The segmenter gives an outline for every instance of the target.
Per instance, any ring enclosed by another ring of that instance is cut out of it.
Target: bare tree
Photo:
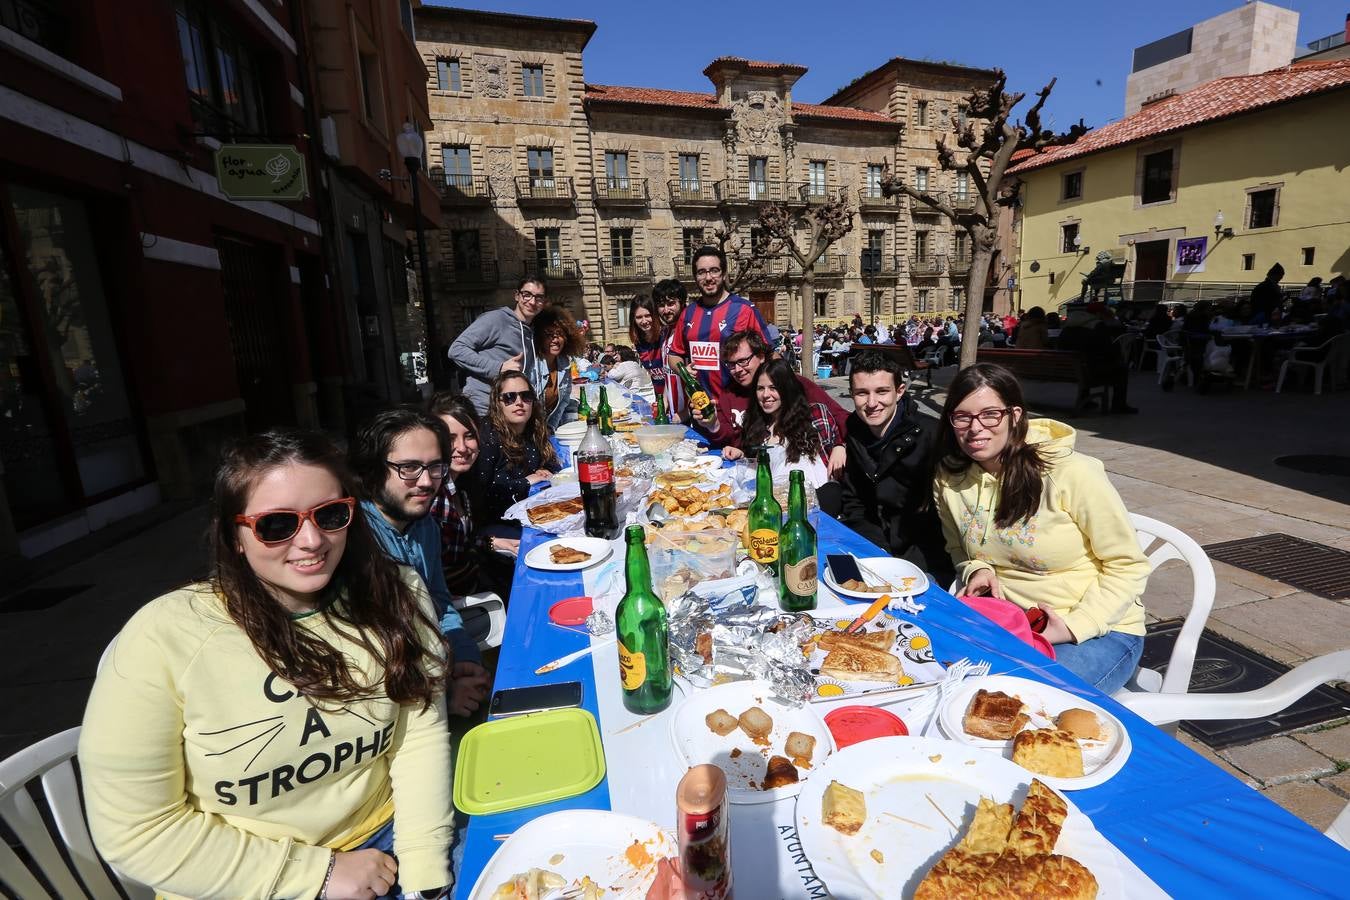
[[[739,294],[751,288],[763,285],[773,273],[773,262],[778,259],[783,249],[782,242],[763,233],[757,241],[753,239],[753,232],[747,233],[740,218],[733,213],[728,205],[720,208],[721,225],[714,230],[714,241],[727,257],[729,270],[726,274],[727,292]]]
[[[770,203],[761,209],[759,222],[765,234],[787,254],[800,270],[798,297],[801,309],[802,349],[801,366],[803,375],[814,378],[814,280],[815,266],[828,249],[853,230],[855,211],[847,202],[845,192],[841,190],[837,196],[827,197],[824,202],[807,204]]]
[[[974,190],[974,209],[958,211],[952,204],[926,190],[920,191],[905,183],[899,174],[887,173],[882,180],[882,192],[887,197],[905,195],[939,212],[969,236],[973,252],[967,282],[966,308],[959,367],[964,368],[975,363],[984,291],[997,240],[997,208],[1003,180],[1014,153],[1021,148],[1039,149],[1054,144],[1071,142],[1087,131],[1081,122],[1061,137],[1041,128],[1040,113],[1056,82],[1054,78],[1036,94],[1036,100],[1020,123],[1009,119],[1013,108],[1025,97],[1025,93],[1006,94],[1006,73],[996,68],[994,81],[988,89],[977,89],[957,103],[959,113],[951,118],[957,147],[949,146],[945,135],[936,143],[941,169],[966,174]]]

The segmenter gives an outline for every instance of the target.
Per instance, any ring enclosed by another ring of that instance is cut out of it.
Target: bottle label
[[[618,645],[618,651],[622,688],[627,691],[637,690],[647,678],[647,670],[645,654],[641,652],[633,653],[619,640]]]
[[[708,395],[702,391],[698,391],[690,395],[689,399],[690,407],[697,412],[701,412],[710,405],[711,401]]]
[[[756,562],[762,564],[768,564],[776,562],[779,557],[779,534],[776,530],[764,528],[750,531],[749,557]]]
[[[783,563],[783,584],[787,591],[794,595],[815,597],[818,586],[818,577],[817,556],[811,556],[805,558],[796,564]]]
[[[597,462],[578,462],[577,469],[579,482],[589,485],[598,487],[612,483],[614,479],[614,468],[613,461],[609,459]]]

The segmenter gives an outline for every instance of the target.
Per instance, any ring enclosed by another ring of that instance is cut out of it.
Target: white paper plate
[[[925,573],[915,565],[905,560],[891,557],[874,557],[872,558],[859,558],[859,563],[867,569],[886,579],[898,588],[903,586],[902,578],[915,578],[907,594],[914,596],[926,591],[930,583]],[[824,566],[823,581],[830,590],[847,599],[872,601],[878,599],[883,594],[860,592],[840,587],[835,580],[829,566]],[[894,595],[899,592],[890,592]]]
[[[964,715],[977,690],[1000,691],[1019,698],[1026,704],[1030,721],[1026,728],[1053,728],[1053,720],[1062,711],[1072,708],[1086,709],[1096,714],[1110,734],[1108,741],[1079,741],[1084,760],[1084,776],[1079,778],[1061,778],[1037,774],[1044,783],[1062,791],[1086,789],[1104,783],[1117,773],[1131,753],[1132,745],[1127,730],[1117,718],[1095,704],[1055,687],[1031,680],[1007,675],[966,679],[953,691],[936,715],[942,731],[953,740],[975,747],[996,752],[1011,760],[1013,740],[1000,741],[981,738],[966,734],[963,728]]]
[[[475,883],[469,900],[489,900],[499,885],[531,868],[541,868],[558,873],[574,886],[586,875],[606,891],[606,896],[643,898],[655,877],[659,859],[678,854],[674,841],[653,822],[601,810],[564,810],[532,819],[514,832],[493,855]],[[640,842],[652,859],[652,864],[635,869],[625,857],[625,852],[636,841]],[[560,855],[557,864],[550,861]]]
[[[767,803],[796,795],[802,789],[803,781],[835,751],[833,736],[819,715],[809,705],[799,708],[782,704],[775,700],[767,683],[756,681],[740,681],[694,692],[677,707],[670,723],[670,735],[680,757],[689,766],[712,762],[722,768],[728,778],[728,797],[731,803],[746,804]],[[816,737],[810,769],[798,768],[800,782],[766,791],[750,785],[762,782],[771,755],[786,756],[784,746],[788,733],[797,731]],[[708,729],[705,719],[708,714],[722,708],[735,718],[751,706],[758,706],[774,720],[767,747],[758,746],[739,728],[723,737]],[[733,758],[733,749],[740,749],[741,753]]]
[[[810,778],[797,799],[796,818],[801,843],[815,871],[835,897],[854,899],[909,897],[940,856],[964,834],[981,796],[1020,806],[1033,775],[995,755],[962,744],[933,738],[887,737],[862,742],[835,752]],[[1054,852],[1078,860],[1093,873],[1099,884],[1099,900],[1124,897],[1116,850],[1097,832],[1090,820],[1069,801],[1069,812]],[[821,822],[822,798],[832,779],[865,793],[868,818],[862,828],[850,837]],[[873,848],[882,854],[882,863],[869,855]],[[943,813],[961,828],[954,831]]]
[[[723,460],[721,456],[708,455],[704,454],[698,456],[691,460],[673,460],[672,468],[678,470],[686,470],[702,472],[709,472],[719,470],[723,467]]]
[[[525,556],[525,563],[528,567],[544,571],[571,571],[585,569],[605,561],[612,553],[612,543],[601,538],[577,536],[560,538],[548,541],[533,548]],[[566,546],[592,555],[590,559],[574,563],[556,563],[552,561],[550,554],[551,547],[560,545]]]

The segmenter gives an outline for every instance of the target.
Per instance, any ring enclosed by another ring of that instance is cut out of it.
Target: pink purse
[[[1002,627],[1020,640],[1030,645],[1046,656],[1053,660],[1056,656],[1053,645],[1040,634],[1032,630],[1026,610],[1009,600],[984,596],[965,595],[957,598],[964,604]]]

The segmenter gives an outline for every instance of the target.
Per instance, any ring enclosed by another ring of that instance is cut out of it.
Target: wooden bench
[[[1077,414],[1090,404],[1093,393],[1099,393],[1102,411],[1109,411],[1107,386],[1091,378],[1086,355],[1077,352],[1053,350],[1028,350],[981,348],[977,352],[977,362],[997,364],[1009,370],[1021,380],[1077,384],[1078,390],[1072,413]]]
[[[892,358],[897,362],[908,378],[921,373],[925,376],[928,387],[932,388],[932,373],[933,367],[925,360],[916,360],[908,344],[870,344],[852,343],[849,349],[848,358],[851,362],[860,353],[871,351],[876,351]]]

